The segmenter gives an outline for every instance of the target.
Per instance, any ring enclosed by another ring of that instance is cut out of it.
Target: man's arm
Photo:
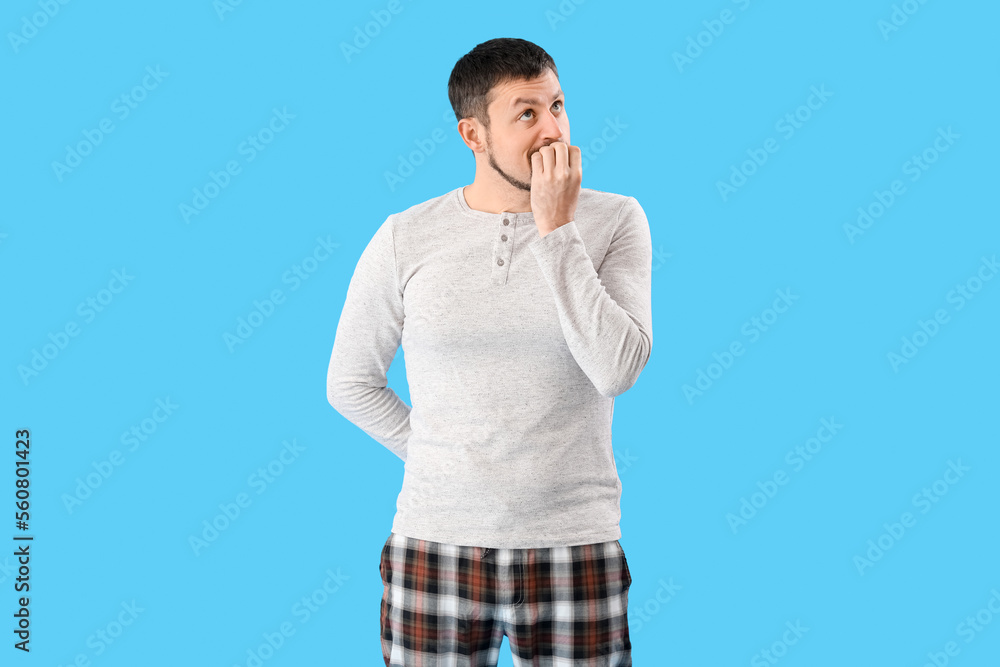
[[[327,399],[338,412],[404,461],[407,453],[406,445],[411,433],[409,418],[410,409],[387,384],[386,375],[400,344],[404,316],[402,294],[398,284],[393,233],[393,217],[391,214],[376,232],[361,255],[349,285],[344,305],[338,325],[327,375]]]
[[[652,343],[651,288],[652,246],[648,222],[643,210],[635,198],[627,197],[619,211],[615,234],[611,241],[604,259],[596,272],[587,253],[575,221],[563,224],[529,243],[546,281],[552,290],[562,330],[571,353],[578,364],[602,395],[612,399],[633,386],[650,357]]]

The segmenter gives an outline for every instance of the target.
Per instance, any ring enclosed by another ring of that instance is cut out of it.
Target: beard
[[[518,179],[503,170],[496,160],[492,148],[490,133],[487,131],[486,138],[488,161],[491,167],[504,179],[513,186],[521,190],[530,192],[531,186],[530,182],[525,182]],[[529,157],[529,172],[530,170],[530,154]]]

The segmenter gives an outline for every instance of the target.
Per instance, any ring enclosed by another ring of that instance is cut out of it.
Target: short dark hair
[[[490,126],[488,107],[493,100],[491,90],[497,85],[512,81],[534,79],[544,74],[545,68],[550,68],[558,79],[558,71],[552,58],[544,49],[529,41],[517,38],[495,38],[477,45],[457,62],[450,75],[448,86],[448,96],[457,120],[474,116],[488,131]]]

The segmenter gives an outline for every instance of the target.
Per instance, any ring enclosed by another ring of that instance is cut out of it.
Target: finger
[[[543,157],[539,151],[537,151],[531,155],[532,176],[543,173],[544,169]]]
[[[567,145],[563,142],[559,141],[551,144],[554,150],[554,167],[560,174],[564,174],[568,173],[568,152]]]
[[[580,146],[568,146],[568,163],[571,172],[577,171],[582,172],[582,154]]]
[[[548,146],[544,146],[537,151],[542,155],[543,163],[543,171],[546,173],[550,173],[554,171],[555,167],[555,155],[554,148],[550,145]]]

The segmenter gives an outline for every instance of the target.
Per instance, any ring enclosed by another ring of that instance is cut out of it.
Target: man
[[[543,48],[521,39],[496,39],[480,44],[456,63],[449,81],[449,98],[459,121],[457,130],[476,158],[475,182],[387,217],[363,252],[348,288],[328,371],[328,400],[336,410],[406,462],[391,533],[382,550],[381,638],[385,665],[496,665],[503,636],[509,639],[515,665],[632,665],[626,603],[631,578],[619,537],[621,487],[612,452],[611,432],[614,398],[633,386],[651,353],[651,238],[645,214],[635,198],[583,188],[580,147],[570,145],[569,122],[555,64]],[[402,343],[413,408],[386,386],[386,371]]]

